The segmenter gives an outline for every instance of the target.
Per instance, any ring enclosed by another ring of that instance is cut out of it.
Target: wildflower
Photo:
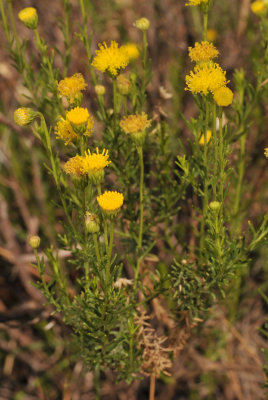
[[[217,63],[213,63],[206,63],[194,66],[194,71],[191,71],[189,75],[186,76],[186,83],[187,87],[186,90],[190,90],[194,93],[200,93],[206,95],[210,92],[212,93],[219,88],[226,85],[228,82],[225,77],[226,73]]]
[[[33,7],[27,7],[23,9],[18,13],[18,18],[23,22],[26,27],[33,30],[37,28],[38,22],[38,15],[36,9]]]
[[[21,107],[21,108],[16,109],[14,112],[14,121],[17,125],[22,126],[26,126],[30,124],[34,119],[39,114],[30,108]]]
[[[200,43],[196,42],[194,47],[189,47],[189,55],[191,60],[198,63],[199,62],[206,62],[215,58],[218,56],[219,52],[212,43],[210,43],[207,41],[203,41]]]
[[[186,6],[196,6],[205,4],[209,3],[210,0],[189,0],[189,3],[185,3]]]
[[[137,28],[143,31],[147,31],[148,30],[150,26],[150,22],[147,18],[143,17],[135,21],[135,23],[133,25]]]
[[[117,76],[119,74],[120,70],[125,68],[129,63],[129,57],[127,52],[124,48],[120,47],[116,41],[112,41],[110,47],[107,46],[106,42],[100,43],[99,46],[99,50],[96,50],[96,55],[91,65],[96,69],[102,72],[107,72],[113,76]]]
[[[102,96],[104,95],[106,91],[104,86],[102,85],[96,85],[95,87],[95,91],[97,95],[98,96]]]
[[[145,137],[145,133],[146,128],[150,127],[151,123],[151,120],[148,120],[148,116],[143,111],[142,114],[130,115],[125,117],[121,120],[119,124],[121,128],[126,134],[130,134],[136,143],[141,145],[144,141]]]
[[[209,207],[212,212],[217,213],[219,210],[221,206],[221,203],[217,201],[212,201],[211,203],[210,201]]]
[[[209,142],[211,138],[212,133],[211,130],[207,130],[206,137],[206,143],[210,143]],[[200,138],[199,143],[200,145],[204,145],[205,141],[205,138],[203,133]]]
[[[214,29],[208,29],[207,32],[207,40],[211,42],[214,42],[217,38],[218,34],[216,30]]]
[[[66,97],[71,105],[73,103],[80,97],[81,93],[81,91],[85,89],[87,85],[85,82],[84,78],[81,73],[77,73],[70,77],[67,77],[60,81],[57,88],[59,97]]]
[[[99,219],[97,215],[89,212],[86,212],[85,219],[85,225],[87,232],[94,234],[94,233],[98,233],[100,229]]]
[[[213,94],[214,99],[218,106],[228,106],[232,103],[233,99],[233,93],[228,87],[224,86],[223,86],[214,91],[214,96]]]
[[[263,1],[257,0],[258,1],[254,1],[251,5],[251,9],[254,14],[258,15],[262,14],[265,9],[265,3]]]
[[[140,54],[139,50],[137,45],[133,43],[129,43],[121,46],[122,49],[126,50],[127,53],[130,60],[133,61],[139,58]]]
[[[131,87],[131,83],[129,79],[123,74],[122,74],[117,77],[117,86],[120,94],[125,95],[129,94]]]
[[[38,248],[40,244],[40,237],[36,235],[34,235],[30,237],[28,241],[29,245],[34,249]]]
[[[70,122],[69,121],[62,118],[61,119],[61,120],[57,122],[57,124],[55,128],[55,132],[56,136],[64,141],[65,145],[67,145],[69,144],[74,140],[79,138],[79,136],[73,129]]]
[[[264,150],[264,154],[267,159],[268,157],[268,148],[265,148]]]
[[[111,216],[116,215],[120,208],[123,204],[124,198],[123,194],[116,191],[105,191],[105,192],[97,197],[97,201],[102,210],[106,213]]]
[[[93,119],[89,114],[88,110],[85,108],[80,107],[76,107],[67,112],[66,117],[67,121],[69,121],[76,133],[81,133],[88,136],[92,133],[93,127]]]
[[[64,168],[65,172],[68,174],[72,175],[77,178],[83,176],[84,174],[82,171],[82,167],[83,157],[79,155],[75,155],[77,156],[71,158],[65,163]]]
[[[109,150],[103,149],[102,153],[99,153],[99,149],[97,147],[96,149],[96,153],[91,153],[89,149],[87,154],[85,151],[85,155],[83,158],[82,156],[81,171],[84,174],[88,174],[89,178],[96,184],[100,184],[103,180],[104,176],[104,168],[110,164],[112,162],[108,160],[109,156],[108,151]]]

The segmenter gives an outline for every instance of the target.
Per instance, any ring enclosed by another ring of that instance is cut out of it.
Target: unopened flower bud
[[[216,213],[217,212],[218,212],[221,206],[221,203],[217,201],[212,201],[211,203],[210,201],[209,207],[211,211]]]
[[[88,212],[86,212],[85,219],[85,224],[87,232],[94,234],[94,233],[98,233],[100,229],[99,220],[98,216],[95,214]]]
[[[96,85],[95,87],[95,91],[98,96],[103,96],[105,94],[106,90],[104,86],[102,85]]]
[[[33,7],[27,7],[23,9],[18,13],[18,15],[19,19],[23,22],[26,27],[33,30],[37,28],[38,22],[38,15],[36,9]]]
[[[141,18],[136,21],[135,20],[134,26],[139,29],[143,31],[147,31],[148,30],[150,26],[150,22],[147,18],[143,17],[144,18]]]
[[[17,125],[22,126],[26,126],[30,124],[38,114],[38,113],[29,108],[21,107],[23,108],[19,108],[14,111],[14,121]]]
[[[131,87],[131,83],[129,79],[123,74],[122,74],[117,77],[117,84],[118,90],[121,95],[125,95],[129,94]]]
[[[38,248],[40,244],[40,237],[36,235],[34,235],[30,237],[28,241],[29,245],[34,249]]]

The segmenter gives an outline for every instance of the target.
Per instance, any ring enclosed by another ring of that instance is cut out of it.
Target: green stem
[[[96,233],[93,234],[93,239],[96,255],[99,266],[100,268],[101,264],[101,260],[99,248],[98,242],[98,238]]]
[[[113,125],[114,137],[116,137],[116,132],[117,114],[117,88],[116,79],[114,76],[113,81]]]
[[[221,210],[223,209],[224,191],[224,170],[225,166],[223,150],[223,126],[222,113],[222,109],[220,106],[219,111],[219,183],[219,200],[221,203]]]
[[[246,152],[245,150],[246,138],[246,134],[243,134],[240,138],[240,153],[238,169],[238,176],[237,187],[235,197],[234,206],[235,226],[235,230],[238,234],[240,222],[238,218],[238,214],[241,203],[242,191],[243,181],[245,170],[245,156]]]
[[[217,103],[213,102],[212,111],[213,124],[212,129],[212,138],[214,149],[214,168],[213,175],[214,173],[213,180],[213,186],[214,200],[216,200],[217,196],[217,183],[218,177],[217,173],[218,161],[218,143],[216,131],[216,104]]]
[[[105,277],[106,287],[107,288],[109,284],[110,278],[111,259],[112,250],[113,246],[114,236],[114,221],[111,221],[110,228],[110,237],[108,250],[107,255],[107,260]]]
[[[108,233],[107,222],[104,216],[103,220],[104,232],[104,240],[106,251],[107,253],[108,251]],[[97,192],[100,197],[101,194],[101,188],[100,184],[97,184]]]
[[[134,289],[136,289],[139,273],[141,262],[141,255],[140,255],[142,248],[143,229],[144,211],[144,203],[143,199],[144,193],[144,167],[143,154],[143,150],[142,146],[137,146],[137,151],[139,156],[140,172],[140,184],[139,188],[140,204],[140,218],[138,242],[138,258],[137,265],[135,273],[135,276]]]
[[[205,116],[204,147],[204,158],[203,156],[204,164],[204,194],[203,198],[202,217],[200,231],[200,251],[202,251],[204,244],[205,223],[207,211],[208,203],[208,164],[207,149],[208,151],[207,136],[208,123],[209,113],[209,101],[206,96],[205,99]]]
[[[100,370],[99,365],[96,365],[94,371],[94,384],[95,396],[95,400],[100,400]]]
[[[204,35],[204,41],[208,40],[207,39],[207,33],[208,17],[208,12],[204,12],[204,33],[203,31]]]

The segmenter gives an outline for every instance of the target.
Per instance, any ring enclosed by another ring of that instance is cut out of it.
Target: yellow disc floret
[[[186,83],[187,87],[186,90],[190,90],[194,93],[200,93],[206,95],[210,92],[212,93],[219,88],[226,85],[228,82],[226,79],[226,72],[222,70],[222,69],[217,63],[213,63],[209,62],[209,63],[200,64],[195,66],[194,71],[191,71],[189,75],[186,76]]]
[[[67,77],[59,82],[57,88],[59,97],[66,97],[70,103],[74,102],[76,97],[80,94],[80,92],[86,88],[87,84],[86,84],[82,74],[80,73],[76,73],[71,77]]]
[[[76,107],[67,112],[66,117],[69,122],[74,126],[78,126],[85,125],[88,121],[89,117],[89,113],[87,109],[85,108],[80,107]]]
[[[109,158],[108,150],[104,149],[103,149],[102,153],[99,153],[99,149],[97,147],[96,149],[96,153],[91,153],[89,149],[88,152],[85,152],[85,156],[83,158],[82,171],[85,173],[102,170],[112,162],[108,160]]]
[[[36,29],[38,24],[38,15],[36,9],[33,7],[27,7],[23,9],[18,13],[19,20],[20,19],[24,24],[24,25],[30,29]]]
[[[208,42],[209,41],[204,41],[200,43],[196,42],[194,47],[189,47],[189,56],[191,60],[198,63],[199,62],[206,62],[215,58],[218,56],[219,52],[213,44]]]
[[[139,59],[140,53],[137,45],[133,43],[129,43],[121,46],[122,49],[126,50],[127,53],[130,60],[136,60],[138,57]]]
[[[79,177],[83,175],[86,175],[82,172],[82,168],[83,158],[84,157],[77,155],[76,156],[71,158],[65,163],[64,168],[64,169],[66,173],[74,176],[75,177]]]
[[[102,72],[108,72],[113,76],[117,76],[121,69],[124,69],[129,63],[129,57],[127,52],[124,48],[120,47],[116,41],[112,41],[110,47],[107,46],[106,42],[104,42],[99,44],[99,50],[96,50],[96,55],[91,65],[96,69]]]
[[[231,103],[232,105],[233,97],[233,93],[228,87],[224,86],[219,88],[215,91],[213,96],[214,100],[218,106],[229,106]]]
[[[112,213],[118,211],[123,204],[124,198],[123,194],[116,191],[105,191],[103,194],[97,197],[97,201],[102,210],[109,213],[112,212]]]
[[[62,118],[61,118],[60,122],[59,120],[55,128],[55,133],[57,137],[58,138],[63,140],[65,144],[66,145],[70,144],[72,141],[79,138],[79,134],[75,133],[72,127],[70,122]]]

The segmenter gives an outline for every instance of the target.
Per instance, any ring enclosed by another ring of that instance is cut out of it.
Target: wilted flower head
[[[77,95],[78,97],[83,89],[84,91],[87,85],[88,84],[86,84],[82,74],[81,73],[77,73],[70,77],[67,77],[60,81],[57,88],[59,97],[66,97],[71,104],[76,101]]]
[[[138,114],[126,116],[121,120],[119,124],[121,128],[126,134],[130,134],[132,139],[136,142],[137,145],[142,145],[145,139],[146,132],[146,128],[150,127],[151,123],[151,120],[148,120],[148,116],[143,111],[142,114]]]
[[[186,83],[187,87],[186,90],[190,90],[194,93],[200,93],[206,95],[210,92],[212,93],[219,88],[226,85],[228,82],[226,79],[226,72],[222,70],[222,69],[217,63],[213,63],[209,62],[210,63],[205,63],[195,66],[193,71],[191,71],[189,75],[186,76]]]
[[[65,163],[64,168],[65,172],[75,177],[81,177],[81,176],[85,175],[82,171],[83,156],[77,155],[76,156],[71,158]]]
[[[74,140],[79,138],[79,136],[73,129],[70,122],[69,121],[62,118],[57,122],[57,124],[55,128],[55,132],[56,136],[64,141],[65,145],[67,145],[71,143]]]
[[[120,47],[116,41],[112,41],[109,48],[105,42],[99,44],[99,49],[95,51],[96,55],[91,65],[96,69],[102,72],[107,72],[113,76],[117,76],[119,74],[120,70],[125,68],[129,63],[129,57],[127,52],[124,48]]]
[[[189,47],[189,56],[191,60],[198,63],[199,62],[206,62],[215,58],[218,56],[219,52],[212,43],[209,43],[208,41],[204,41],[200,43],[196,42],[194,47]]]

